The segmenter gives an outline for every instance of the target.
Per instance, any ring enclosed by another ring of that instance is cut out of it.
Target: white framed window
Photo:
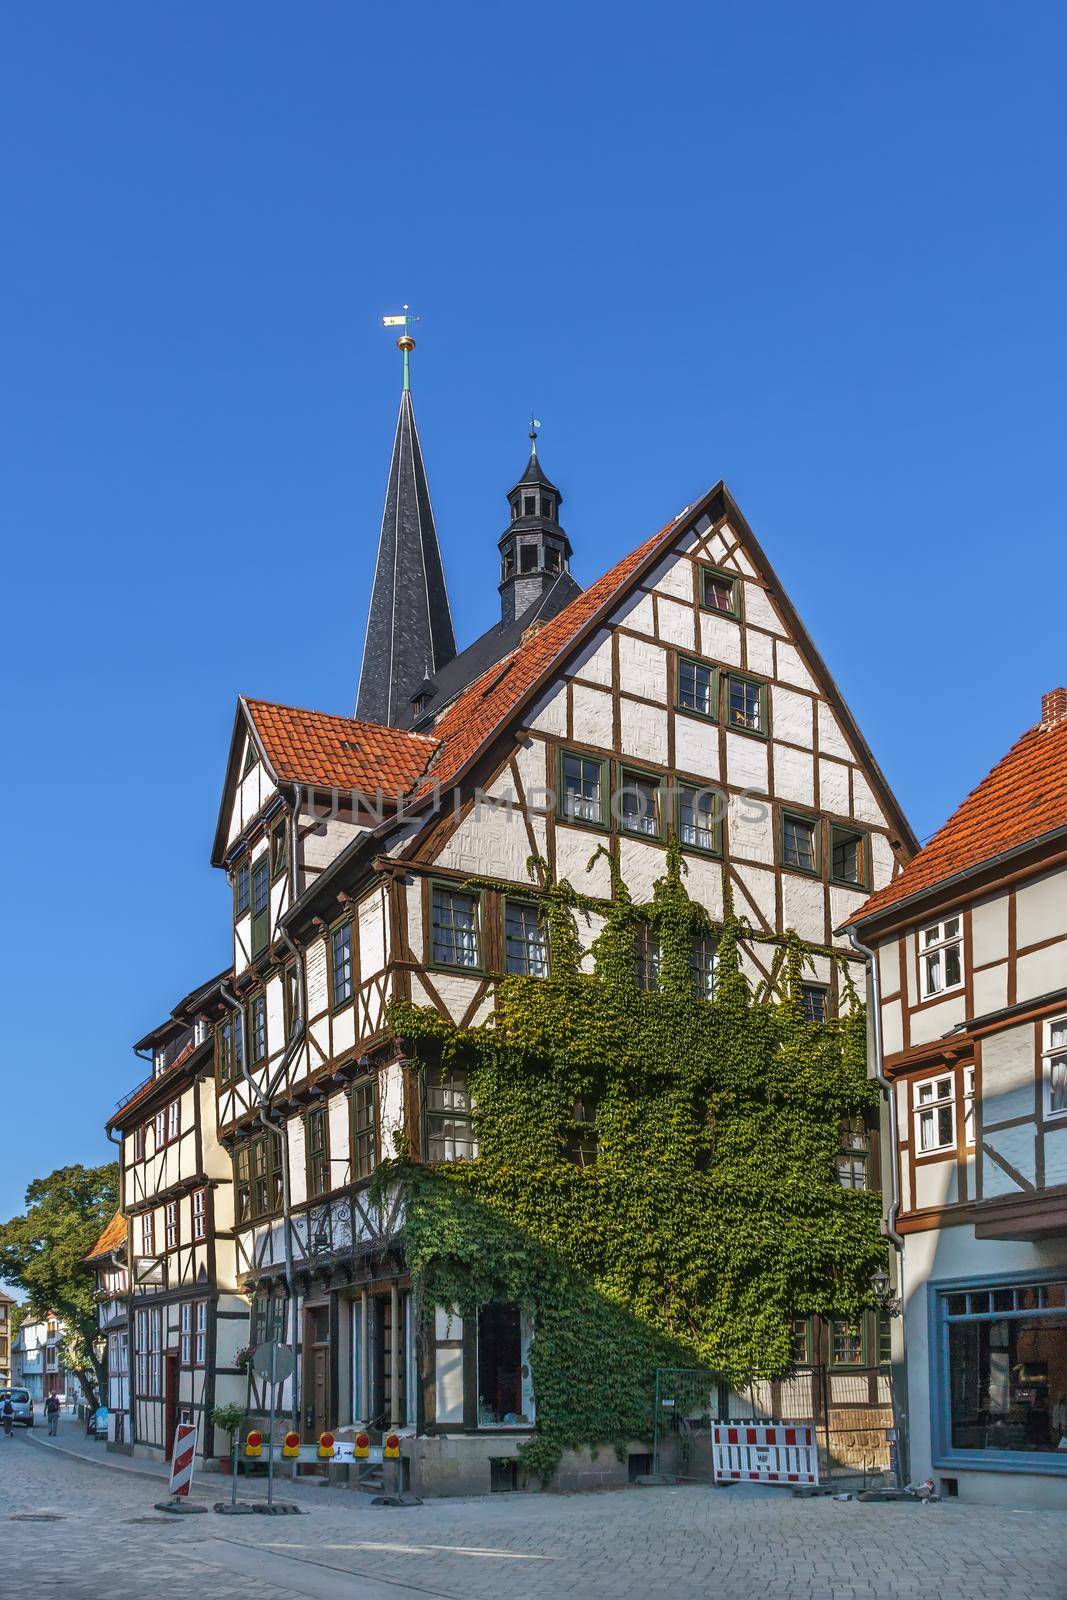
[[[180,1326],[179,1359],[181,1366],[188,1367],[191,1363],[192,1341],[191,1337],[192,1321],[192,1303],[187,1301],[180,1305]]]
[[[955,1081],[952,1073],[916,1083],[914,1089],[915,1148],[918,1155],[954,1148],[956,1142],[955,1119]]]
[[[142,1214],[141,1222],[142,1256],[147,1257],[153,1257],[155,1253],[155,1221],[154,1212],[148,1211]]]
[[[166,1127],[166,1112],[162,1108],[156,1112],[154,1119],[154,1129],[155,1147],[158,1151],[165,1143]]]
[[[180,1100],[173,1100],[167,1108],[167,1139],[169,1143],[178,1138],[180,1126]]]
[[[962,919],[959,914],[925,926],[919,932],[920,985],[923,999],[931,998],[961,986],[963,978]]]
[[[207,1330],[207,1300],[199,1300],[194,1303],[194,1364],[199,1367],[206,1366]]]
[[[168,1250],[175,1248],[178,1243],[178,1201],[170,1201],[166,1203],[164,1216],[165,1226],[165,1243]]]
[[[975,1144],[975,1116],[976,1068],[972,1065],[964,1067],[963,1072],[964,1132],[966,1147],[973,1148]]]
[[[1047,1020],[1044,1025],[1043,1074],[1045,1083],[1046,1115],[1050,1117],[1067,1116],[1067,1015]]]
[[[194,1240],[203,1240],[206,1236],[206,1191],[203,1187],[192,1191],[192,1232]]]

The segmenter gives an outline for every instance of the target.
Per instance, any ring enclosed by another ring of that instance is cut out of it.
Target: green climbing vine
[[[532,1318],[537,1433],[523,1449],[526,1471],[548,1477],[566,1448],[649,1438],[656,1366],[707,1366],[736,1382],[780,1375],[790,1366],[792,1318],[816,1314],[853,1318],[871,1302],[870,1277],[884,1259],[878,1195],[841,1189],[834,1176],[843,1120],[876,1106],[878,1093],[865,1074],[865,1018],[859,1005],[821,1024],[806,1020],[799,987],[812,952],[794,934],[776,942],[768,980],[754,993],[741,968],[739,940],[755,938],[727,902],[725,924],[715,927],[685,890],[681,854],[674,843],[650,904],[634,904],[612,861],[611,902],[593,902],[565,882],[549,885],[544,862],[531,861],[550,944],[548,978],[508,977],[498,985],[496,1011],[485,1025],[462,1031],[432,1010],[396,1002],[392,1024],[426,1063],[466,1067],[476,1112],[478,1159],[426,1167],[399,1157],[378,1174],[382,1186],[401,1176],[407,1188],[405,1238],[412,1280],[420,1305],[452,1304],[468,1316],[489,1299],[517,1301]],[[692,968],[693,937],[713,932],[718,939],[714,999],[697,998]],[[658,989],[650,993],[637,982],[637,941],[642,928],[658,942]],[[586,972],[575,914],[587,908],[604,917]]]

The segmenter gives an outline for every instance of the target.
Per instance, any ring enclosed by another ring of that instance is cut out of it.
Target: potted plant
[[[235,1357],[234,1363],[237,1369],[246,1374],[252,1366],[252,1360],[256,1347],[253,1345],[249,1345],[239,1350]]]
[[[230,1450],[228,1455],[219,1458],[220,1469],[223,1473],[236,1472],[236,1455],[239,1432],[245,1416],[244,1408],[235,1403],[215,1407],[211,1414],[211,1419],[216,1428],[230,1435]]]

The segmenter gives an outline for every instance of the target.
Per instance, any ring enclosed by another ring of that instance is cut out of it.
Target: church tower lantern
[[[560,491],[544,472],[537,454],[538,423],[531,418],[531,453],[523,475],[507,494],[512,518],[498,542],[501,560],[501,621],[505,626],[519,618],[540,600],[569,568],[572,551],[569,539],[559,522]]]

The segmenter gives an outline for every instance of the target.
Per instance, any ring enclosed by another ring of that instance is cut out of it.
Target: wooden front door
[[[315,1442],[330,1426],[331,1395],[330,1381],[329,1306],[318,1306],[307,1309],[305,1314],[304,1399],[305,1436],[308,1442]]]
[[[165,1356],[164,1407],[164,1448],[166,1460],[171,1458],[177,1425],[179,1377],[179,1364],[177,1354],[167,1352]]]

